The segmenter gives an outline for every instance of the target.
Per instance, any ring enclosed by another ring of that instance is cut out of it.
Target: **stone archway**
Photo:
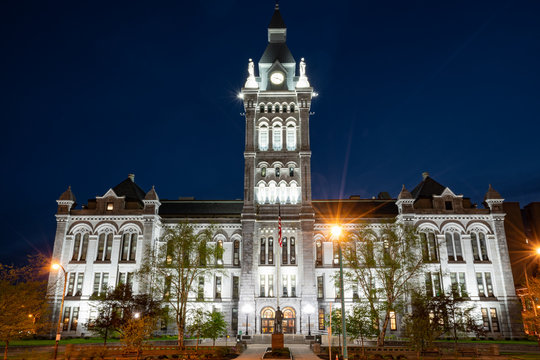
[[[295,310],[291,307],[286,307],[282,310],[283,312],[283,320],[282,325],[284,335],[285,334],[296,334],[296,315]]]
[[[261,324],[260,328],[262,334],[273,334],[274,332],[275,314],[275,310],[271,307],[266,307],[261,310]]]

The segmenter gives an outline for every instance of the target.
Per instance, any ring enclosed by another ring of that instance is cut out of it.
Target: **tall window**
[[[465,276],[465,272],[452,272],[451,274],[450,272],[451,284],[451,288],[454,298],[467,298],[468,296],[466,288]]]
[[[260,113],[265,113],[265,108],[264,104],[261,104],[260,107]]]
[[[280,124],[276,124],[273,128],[272,141],[273,139],[273,149],[274,151],[278,151],[282,150],[282,127]]]
[[[120,272],[117,280],[117,284],[126,284],[130,286],[131,287],[133,287],[133,272]]]
[[[260,264],[265,264],[266,262],[266,241],[264,237],[262,237],[260,241]]]
[[[197,299],[199,301],[203,301],[204,299],[204,287],[205,281],[203,276],[200,276],[198,280]]]
[[[487,252],[486,237],[483,232],[471,232],[471,241],[473,253],[474,261],[489,261]]]
[[[69,323],[70,319],[71,309],[70,307],[65,307],[64,310],[63,322],[62,331],[67,331],[69,328]]]
[[[231,327],[234,333],[236,333],[238,330],[238,309],[233,307],[232,312]]]
[[[493,332],[498,332],[500,331],[497,313],[497,311],[495,308],[491,308],[490,311],[491,323]]]
[[[483,327],[485,331],[489,332],[491,331],[491,327],[488,314],[488,309],[486,308],[481,308],[482,317],[483,321]]]
[[[136,250],[137,242],[137,237],[138,237],[137,233],[124,233],[122,237],[121,252],[120,261],[135,261]]]
[[[86,259],[86,255],[88,247],[88,243],[89,235],[88,233],[80,234],[82,233],[76,233],[75,238],[72,257],[71,261],[85,261]]]
[[[269,132],[268,127],[266,124],[262,124],[259,128],[259,150],[264,151],[268,150],[269,140]]]
[[[98,245],[98,249],[96,261],[110,261],[111,257],[113,237],[113,233],[104,234],[106,233],[101,233],[99,236]]]
[[[288,247],[287,240],[287,239],[288,238],[284,237],[282,239],[282,264],[287,264],[288,262],[288,258],[287,245]]]
[[[432,273],[428,272],[425,277],[426,291],[427,295],[431,297],[436,296],[440,296],[441,294],[441,288],[440,275],[437,271]]]
[[[438,253],[436,239],[435,234],[432,232],[425,233],[423,232],[420,234],[422,246],[422,255],[425,262],[438,262]]]
[[[97,296],[106,293],[108,285],[108,283],[109,273],[106,273],[96,272],[94,276],[93,293],[94,296]]]
[[[324,277],[322,276],[318,276],[317,279],[317,298],[319,299],[323,299],[324,297]]]
[[[265,297],[266,295],[266,275],[260,275],[260,279],[259,283],[260,287],[260,297]]]
[[[81,296],[82,294],[82,290],[84,279],[84,273],[77,273],[71,272],[73,273],[69,273],[68,280],[67,291],[66,296]]]
[[[338,241],[333,241],[333,264],[335,265],[339,265],[339,245]]]
[[[232,298],[234,299],[238,299],[239,297],[239,277],[237,276],[233,276],[232,287]]]
[[[215,299],[221,299],[222,291],[222,280],[221,276],[216,276],[215,279]]]
[[[286,275],[282,275],[282,289],[283,297],[288,297],[288,276]]]
[[[292,274],[291,276],[291,280],[290,284],[291,288],[291,297],[296,297],[296,275]]]
[[[239,262],[240,257],[239,256],[240,242],[239,240],[235,240],[233,243],[233,265],[235,266],[239,266],[240,264],[240,260]]]
[[[287,145],[287,150],[292,151],[296,150],[296,130],[294,125],[290,123],[287,127],[286,133]]]
[[[273,283],[273,275],[268,275],[268,295],[269,297],[273,297],[274,295],[274,291],[273,293],[274,288]]]
[[[219,265],[223,265],[223,242],[222,240],[218,240],[217,243],[217,249],[216,264]]]
[[[482,273],[483,272],[477,272],[476,275],[478,290],[479,296],[482,297],[493,297],[494,295],[492,281],[491,277],[491,273],[486,272]]]
[[[79,307],[65,307],[63,321],[62,331],[76,331],[77,329],[79,313]]]
[[[319,330],[325,330],[325,309],[323,308],[319,308],[318,315],[318,326]]]
[[[295,108],[295,106],[296,105],[292,104],[290,106],[290,112],[294,112]]]
[[[456,232],[446,232],[445,235],[446,242],[448,255],[448,261],[463,261],[461,242],[460,234]]]
[[[321,240],[317,240],[316,243],[316,266],[322,266],[323,264],[322,248],[322,244]]]
[[[274,238],[270,237],[268,239],[268,263],[269,265],[273,265],[274,258],[273,255],[274,255],[273,248],[273,239]]]
[[[296,262],[296,254],[295,243],[295,239],[294,237],[290,237],[290,264],[295,264]]]
[[[390,330],[393,331],[397,330],[397,326],[396,315],[395,311],[390,311],[389,316],[390,314]]]

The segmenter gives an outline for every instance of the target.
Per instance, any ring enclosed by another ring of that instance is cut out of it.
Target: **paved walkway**
[[[291,351],[295,360],[321,360],[310,350],[309,345],[297,344],[285,344]],[[270,345],[264,344],[248,344],[247,349],[238,357],[235,359],[242,360],[260,360],[266,349]]]

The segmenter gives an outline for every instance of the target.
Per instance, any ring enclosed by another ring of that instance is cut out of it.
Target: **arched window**
[[[438,253],[436,237],[434,233],[430,231],[420,233],[421,242],[422,246],[422,255],[425,262],[438,262]]]
[[[87,233],[82,234],[80,233],[75,234],[75,238],[72,257],[71,261],[86,261],[86,257],[88,246],[89,234]]]
[[[445,235],[448,257],[448,261],[463,261],[462,249],[461,244],[461,238],[459,232],[446,232]]]
[[[263,236],[260,241],[260,264],[265,264],[266,262],[266,240]]]
[[[292,104],[290,106],[290,112],[294,112],[295,110],[295,106],[296,105]]]
[[[107,235],[107,233],[102,233],[99,235],[98,244],[98,249],[97,254],[96,261],[110,261],[111,259],[113,235],[110,231]]]
[[[323,264],[323,253],[322,242],[321,240],[317,240],[316,243],[316,266],[322,266]]]
[[[284,106],[283,104],[283,111],[284,113],[288,112],[286,103]]]
[[[298,203],[299,193],[298,188],[295,182],[292,182],[289,189],[290,193],[289,197],[291,205],[292,204],[296,204]]]
[[[259,150],[264,151],[268,150],[269,141],[269,137],[268,128],[266,124],[262,124],[259,128]]]
[[[282,148],[282,128],[281,124],[275,124],[273,128],[273,150],[276,151],[280,151]]]
[[[264,183],[261,182],[258,186],[257,193],[257,197],[258,203],[263,204],[266,202],[267,196],[267,189]]]
[[[121,248],[120,261],[135,261],[137,241],[138,233],[124,233],[122,237]]]
[[[287,239],[288,238],[284,237],[282,239],[282,264],[287,264],[288,262],[288,254]]]
[[[485,233],[481,231],[472,231],[471,234],[471,241],[473,253],[474,261],[489,261],[487,250],[486,237]]]
[[[239,240],[235,240],[233,244],[233,266],[239,266],[240,264],[240,260],[239,262],[240,256],[240,252],[239,254],[240,246],[240,242]]]
[[[277,104],[275,106],[275,113],[279,113],[281,110],[280,111],[280,106],[281,105]]]
[[[268,196],[270,204],[275,204],[277,195],[276,183],[272,181],[271,181],[269,185],[269,196]]]
[[[266,170],[267,170],[266,166],[263,166],[261,169],[261,175],[262,177],[266,177]]]
[[[216,244],[216,264],[219,265],[223,265],[223,242],[222,240],[218,240]]]
[[[288,195],[287,197],[288,190],[286,185],[283,181],[280,185],[279,190],[279,200],[280,204],[285,204],[287,201]]]
[[[287,150],[292,151],[296,150],[296,130],[294,125],[290,123],[287,127],[286,134],[287,146]]]
[[[273,251],[273,239],[274,238],[270,237],[268,239],[268,263],[269,265],[273,265],[273,256],[274,252]]]
[[[290,237],[290,264],[295,264],[296,262],[296,254],[295,243],[295,239],[294,237]]]

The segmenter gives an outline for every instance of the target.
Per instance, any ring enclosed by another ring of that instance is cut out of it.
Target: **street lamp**
[[[61,335],[60,333],[62,316],[64,302],[66,289],[67,279],[68,275],[63,266],[57,263],[53,263],[51,267],[52,267],[53,270],[57,270],[61,269],[63,271],[64,277],[64,281],[62,297],[57,327],[55,344],[54,353],[54,359],[58,358],[57,357],[58,347]]]
[[[251,304],[246,304],[242,307],[242,311],[246,314],[246,329],[245,334],[246,336],[249,335],[248,332],[249,323],[248,321],[249,313],[253,311],[255,311],[254,310]]]
[[[311,304],[307,304],[304,308],[304,312],[308,314],[308,336],[311,337],[310,319],[310,315],[314,312],[314,309],[312,305]]]
[[[338,243],[339,256],[340,270],[340,285],[341,315],[342,321],[343,343],[343,360],[348,360],[348,357],[346,341],[347,334],[346,331],[346,322],[345,318],[346,316],[344,295],[343,264],[342,251],[342,247],[340,239],[340,236],[342,232],[342,228],[338,225],[334,225],[331,230],[332,235]]]

